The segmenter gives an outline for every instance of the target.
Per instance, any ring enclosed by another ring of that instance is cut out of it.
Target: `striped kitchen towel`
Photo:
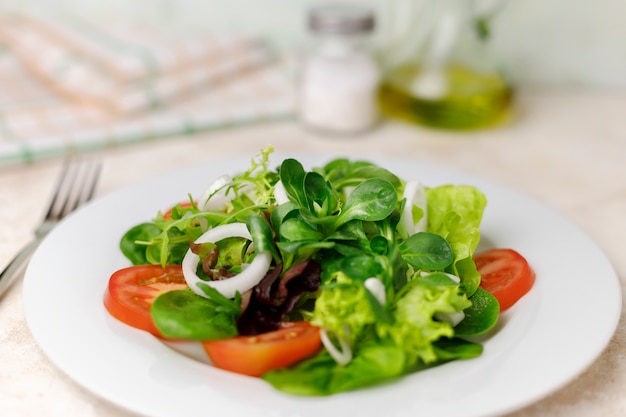
[[[185,36],[152,29],[97,24],[74,17],[60,21],[21,15],[0,16],[0,165],[10,163],[163,137],[173,137],[222,126],[229,126],[292,116],[294,108],[294,94],[291,80],[266,46],[257,39],[240,36],[197,35]]]

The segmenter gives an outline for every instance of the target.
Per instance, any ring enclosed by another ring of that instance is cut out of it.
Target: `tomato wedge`
[[[117,319],[130,326],[147,331],[158,337],[163,337],[154,324],[150,314],[150,308],[154,300],[161,294],[169,291],[188,288],[180,265],[169,265],[164,268],[159,265],[138,265],[118,270],[110,277],[107,289],[104,295],[104,304],[109,313]]]
[[[303,321],[283,323],[278,330],[255,336],[238,336],[233,338],[208,341],[203,342],[204,349],[215,366],[225,370],[251,376],[260,376],[269,371],[291,365],[317,352],[321,345],[319,329]]]
[[[525,258],[517,252],[511,249],[501,248],[484,251],[475,255],[474,260],[481,277],[481,282],[480,287],[491,293],[500,302],[500,311],[504,311],[513,305],[532,288],[535,280],[535,274]]]
[[[192,203],[189,201],[185,201],[171,207],[163,213],[163,218],[166,220],[172,220],[172,215],[174,207],[178,206],[181,209],[189,208],[193,207]]]

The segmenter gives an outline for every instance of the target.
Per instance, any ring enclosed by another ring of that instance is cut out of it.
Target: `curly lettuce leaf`
[[[409,364],[413,365],[419,362],[427,364],[435,362],[439,359],[435,349],[432,344],[442,338],[452,338],[454,334],[454,329],[448,322],[435,320],[436,313],[455,313],[463,310],[471,305],[465,294],[460,290],[458,285],[442,285],[432,284],[425,280],[416,279],[410,282],[401,294],[395,304],[394,313],[395,322],[385,330],[397,346],[401,347],[405,350]]]
[[[471,297],[480,283],[480,275],[476,269],[472,257],[480,239],[480,225],[487,202],[486,198],[480,190],[472,186],[464,185],[445,185],[426,190],[428,209],[428,231],[444,237],[452,247],[455,259],[447,271],[461,278],[464,291]]]
[[[316,301],[311,323],[316,326],[325,328],[339,335],[345,335],[353,343],[366,329],[370,325],[377,321],[376,312],[372,307],[371,300],[367,297],[366,290],[361,281],[349,278],[342,272],[337,272],[333,281],[325,287]],[[349,330],[346,335],[346,326]]]
[[[457,359],[474,358],[482,353],[482,345],[455,338],[453,328],[446,322],[437,321],[434,317],[439,312],[455,312],[466,308],[471,304],[456,284],[441,283],[441,281],[415,279],[400,294],[393,310],[393,322],[378,319],[368,303],[365,291],[358,291],[358,281],[331,288],[334,292],[333,297],[325,299],[323,307],[317,314],[317,322],[330,326],[340,326],[347,322],[352,327],[356,323],[325,317],[327,312],[342,312],[341,317],[350,318],[348,312],[352,307],[359,321],[368,324],[353,341],[354,359],[346,365],[338,365],[326,351],[322,352],[291,367],[279,369],[263,375],[263,379],[282,391],[292,394],[311,396],[329,395],[377,384],[417,370],[424,369]],[[342,276],[341,281],[347,280]]]

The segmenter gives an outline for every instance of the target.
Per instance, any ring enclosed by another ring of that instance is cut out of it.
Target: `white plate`
[[[129,264],[118,250],[119,239],[128,228],[153,217],[157,211],[186,198],[188,193],[197,196],[220,174],[238,172],[249,167],[249,157],[194,166],[120,189],[85,206],[61,224],[45,239],[29,265],[24,284],[24,307],[28,323],[35,338],[52,361],[78,383],[94,393],[128,410],[155,417],[203,416],[258,417],[294,416],[307,417],[356,415],[360,417],[441,416],[467,417],[497,415],[515,410],[539,400],[571,381],[596,359],[613,335],[621,310],[621,293],[616,274],[605,256],[587,236],[562,217],[531,200],[486,181],[440,168],[381,158],[370,159],[407,179],[420,179],[429,186],[451,183],[468,183],[479,187],[489,198],[482,229],[482,247],[511,247],[519,251],[529,260],[537,274],[536,284],[529,294],[503,316],[498,329],[484,344],[484,354],[476,359],[455,362],[415,374],[386,385],[322,398],[294,397],[277,391],[263,381],[222,371],[177,352],[146,333],[128,327],[109,317],[103,306],[102,298],[110,273]],[[295,155],[307,167],[318,166],[330,160],[331,156]],[[276,154],[273,159],[279,162],[283,156]]]

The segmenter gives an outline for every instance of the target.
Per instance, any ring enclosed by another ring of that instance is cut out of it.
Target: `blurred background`
[[[506,2],[492,24],[494,50],[506,63],[516,84],[525,87],[560,88],[626,88],[626,2],[622,0],[511,0]],[[306,31],[305,19],[306,11],[311,5],[322,3],[315,0],[113,0],[2,0],[0,8],[4,10],[24,10],[53,14],[64,10],[106,21],[118,21],[169,28],[182,31],[204,31],[208,29],[219,32],[259,34],[271,40],[273,44],[285,51],[293,50],[300,46]],[[377,37],[389,27],[384,27],[391,20],[398,24],[407,17],[403,12],[408,2],[419,3],[424,0],[351,0],[355,2],[372,5],[380,15]]]
[[[378,124],[378,111],[385,116],[437,129],[465,130],[490,128],[524,117],[515,107],[515,98],[525,91],[626,91],[626,0],[345,0],[341,2],[370,9],[376,22],[372,31],[364,25],[367,42],[366,53],[380,72],[351,51],[352,33],[345,36],[341,60],[335,56],[337,43],[314,51],[313,40],[327,35],[312,32],[309,23],[311,9],[330,3],[325,0],[4,0],[0,5],[0,165],[162,137],[175,137],[212,129],[296,118],[322,133],[360,134]],[[327,60],[306,68],[302,64],[307,55],[317,54]]]

